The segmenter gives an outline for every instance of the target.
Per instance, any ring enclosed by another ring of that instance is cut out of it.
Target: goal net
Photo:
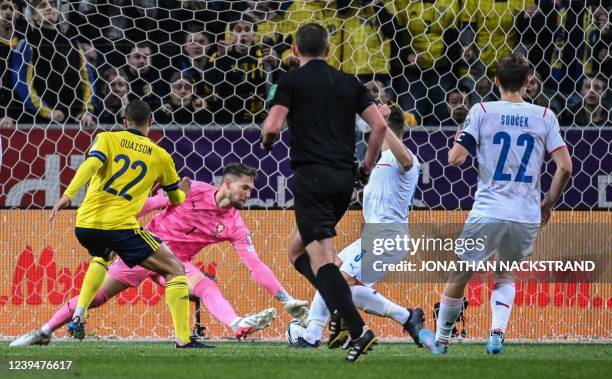
[[[190,0],[0,0],[1,123],[0,219],[0,337],[9,338],[43,325],[56,309],[78,293],[90,258],[73,236],[75,209],[64,211],[54,223],[48,223],[49,208],[67,187],[97,132],[121,128],[126,102],[139,98],[151,104],[155,123],[149,136],[170,152],[181,176],[218,184],[224,164],[240,161],[258,168],[256,188],[243,213],[259,254],[295,298],[311,299],[314,291],[289,265],[286,252],[293,225],[289,134],[285,129],[270,155],[258,147],[269,88],[298,63],[291,50],[297,29],[308,22],[320,23],[329,33],[329,64],[360,79],[380,102],[390,104],[392,121],[406,124],[405,143],[421,162],[420,178],[409,220],[415,229],[439,237],[457,237],[472,205],[477,181],[476,161],[472,158],[460,169],[445,164],[452,138],[474,104],[500,99],[494,84],[496,60],[515,51],[525,54],[533,68],[524,99],[556,113],[574,164],[574,176],[537,243],[533,259],[556,257],[575,260],[596,255],[603,267],[587,281],[573,277],[551,283],[526,274],[517,278],[517,294],[508,333],[510,338],[540,341],[612,339],[612,287],[609,280],[612,221],[612,123],[610,81],[612,65],[609,0],[536,1],[408,0],[268,1]],[[103,307],[90,311],[89,332],[104,338],[171,338],[173,325],[163,299],[163,289],[148,280],[139,288],[127,290]],[[281,339],[290,318],[276,301],[252,280],[230,243],[206,247],[195,260],[204,267],[216,263],[216,282],[240,315],[276,306],[280,318],[256,338]],[[400,305],[425,308],[428,326],[433,328],[433,310],[445,280],[412,280],[407,276],[382,282],[376,289]],[[482,338],[489,325],[490,274],[472,280],[466,293],[469,305],[458,331],[465,329],[469,338]],[[359,237],[362,220],[359,192],[339,227],[335,246],[338,251]],[[401,328],[390,320],[366,315],[366,319],[383,339],[404,339]],[[210,338],[230,337],[232,332],[203,309],[202,321]],[[356,119],[356,158],[363,157],[368,135],[367,125]],[[549,189],[555,167],[548,156],[543,169],[542,191]],[[75,208],[83,201],[84,189],[71,204]]]

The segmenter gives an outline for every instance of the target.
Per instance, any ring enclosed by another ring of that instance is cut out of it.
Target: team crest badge
[[[220,223],[218,225],[217,223],[216,230],[216,234],[218,235],[222,233],[225,229],[225,228],[224,224]]]

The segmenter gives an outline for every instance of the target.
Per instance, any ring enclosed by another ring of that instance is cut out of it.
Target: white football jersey
[[[400,165],[390,149],[383,151],[380,158],[372,171],[368,184],[365,186],[363,196],[363,210],[364,218],[366,223],[407,223],[409,209],[413,199],[418,181],[420,166],[416,156],[412,153],[413,165],[410,170],[405,171]]]
[[[541,201],[540,178],[545,152],[551,153],[566,145],[560,135],[558,121],[555,114],[549,109],[528,103],[513,103],[505,101],[497,101],[476,104],[470,110],[462,129],[474,138],[477,145],[478,175],[478,184],[472,213],[479,215],[497,219],[525,223],[540,223],[541,219],[540,209]]]

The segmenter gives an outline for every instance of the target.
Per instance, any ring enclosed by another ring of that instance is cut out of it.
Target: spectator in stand
[[[429,126],[452,126],[456,127],[461,126],[464,122],[471,106],[471,104],[468,96],[465,92],[455,89],[447,93],[445,104],[441,104],[435,107],[434,114],[425,120],[424,125]]]
[[[206,102],[194,94],[193,87],[193,78],[184,72],[176,72],[171,79],[171,91],[161,107],[155,112],[154,117],[156,123],[159,124],[206,124],[210,123],[212,118],[210,113],[206,109]]]
[[[582,97],[581,102],[570,106],[564,113],[562,119],[564,125],[571,125],[583,127],[586,126],[612,126],[612,113],[610,109],[610,102],[609,87],[606,79],[602,77],[587,76],[582,80],[580,93]]]
[[[61,32],[59,26],[60,15],[55,2],[48,0],[32,0],[29,4],[33,22],[28,27],[25,40],[18,45],[13,65],[18,71],[18,79],[15,92],[17,96],[25,105],[37,122],[79,123],[86,127],[92,127],[94,123],[93,110],[93,92],[85,56],[78,43]]]
[[[476,80],[473,90],[470,94],[470,103],[475,104],[479,102],[495,101],[499,100],[498,90],[494,85],[491,79],[488,76],[484,75]],[[460,87],[461,90],[468,91],[470,87],[464,88],[465,87]]]
[[[102,109],[98,117],[99,124],[123,124],[123,119],[125,116],[125,108],[129,102],[129,97],[130,91],[128,78],[125,72],[120,69],[110,68],[103,74],[103,86],[101,92],[101,99]]]
[[[253,23],[248,20],[238,20],[230,23],[231,40],[227,43],[227,47],[221,51],[214,61],[213,83],[215,87],[215,94],[224,101],[222,108],[215,116],[215,123],[236,123],[243,124],[263,121],[265,117],[264,104],[266,93],[266,83],[267,75],[264,64],[269,64],[278,67],[279,61],[270,48],[266,50],[269,55],[264,55],[264,48],[254,45]]]
[[[12,127],[15,121],[20,117],[22,106],[15,98],[13,91],[13,86],[11,61],[13,51],[23,37],[14,29],[15,19],[19,16],[15,11],[15,4],[10,0],[1,0],[0,3],[0,96],[0,128],[8,128]]]
[[[523,96],[524,100],[543,107],[549,108],[556,114],[560,115],[563,109],[563,105],[559,98],[558,94],[553,90],[543,87],[543,82],[540,76],[537,72],[532,71],[525,93]]]
[[[339,69],[346,73],[358,76],[363,83],[375,79],[387,83],[389,79],[391,56],[391,41],[394,37],[397,30],[400,30],[399,23],[392,13],[387,9],[381,0],[366,1],[362,0],[336,0],[337,14],[342,26],[339,39],[340,45],[335,50],[330,50],[330,54],[335,56],[340,65]]]
[[[174,71],[178,70],[192,78],[195,95],[205,101],[209,110],[214,113],[222,106],[221,101],[214,93],[213,81],[214,69],[211,59],[211,52],[212,46],[210,37],[205,33],[199,30],[192,29],[185,36],[185,40],[182,49],[182,53],[175,58],[171,69]],[[168,75],[169,78],[174,72]]]
[[[127,75],[131,89],[130,100],[137,99],[145,101],[150,105],[152,110],[157,109],[161,103],[161,95],[167,92],[167,87],[162,79],[158,70],[153,66],[151,61],[153,52],[151,47],[148,43],[144,42],[135,45],[130,52],[127,58],[127,64],[124,70]]]
[[[444,103],[445,92],[456,86],[456,79],[452,72],[449,46],[457,40],[456,35],[460,6],[458,0],[435,0],[418,2],[407,0],[395,0],[395,10],[401,27],[406,29],[405,37],[400,55],[405,67],[402,76],[397,79],[393,86],[398,93],[400,107],[405,110],[415,110],[421,120],[430,115],[435,105]]]
[[[534,5],[534,0],[466,0],[461,13],[462,31],[462,37],[470,35],[480,51],[479,59],[487,69],[487,76],[494,78],[496,70],[495,64],[499,59],[512,53],[520,41],[520,35],[517,29],[517,21],[532,15],[535,10]]]

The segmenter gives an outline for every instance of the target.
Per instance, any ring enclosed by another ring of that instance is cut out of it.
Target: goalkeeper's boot
[[[493,330],[490,335],[488,341],[486,348],[486,353],[489,355],[494,355],[501,354],[503,349],[503,345],[504,339],[503,332],[497,330]]]
[[[194,348],[198,349],[207,348],[215,348],[215,346],[211,345],[207,345],[203,343],[197,341],[195,338],[191,337],[190,342],[183,345],[179,345],[175,343],[175,348],[178,349],[189,349]]]
[[[245,338],[251,334],[258,331],[268,327],[277,316],[276,308],[270,308],[253,315],[247,316],[242,318],[232,325],[232,329],[236,338],[240,340]]]
[[[18,347],[34,345],[48,345],[51,340],[51,335],[47,335],[40,329],[34,329],[34,330],[25,335],[21,336],[11,343],[9,346],[14,347]]]
[[[294,318],[299,319],[301,324],[304,326],[308,313],[308,301],[303,300],[292,299],[283,303],[282,303],[285,310],[288,313]]]
[[[320,341],[318,340],[311,344],[307,340],[302,337],[298,337],[297,341],[289,345],[290,348],[307,349],[316,349],[320,347]]]
[[[407,321],[403,324],[404,330],[408,332],[418,347],[423,347],[423,345],[419,339],[419,333],[422,328],[423,330],[424,315],[424,311],[420,308],[409,309],[410,315]]]
[[[330,333],[328,342],[328,346],[331,350],[342,346],[349,337],[349,333],[348,328],[344,321],[341,317],[337,311],[331,315],[328,329]]]
[[[367,353],[372,350],[373,346],[378,343],[378,339],[372,331],[366,326],[364,326],[363,331],[360,337],[351,341],[349,345],[349,351],[346,360],[350,362],[357,362],[364,358]]]
[[[435,334],[428,329],[422,328],[418,334],[420,342],[425,346],[431,351],[433,355],[440,355],[448,353],[448,348],[447,344],[444,344],[435,340]]]
[[[85,336],[85,321],[82,316],[75,316],[72,321],[67,324],[67,328],[69,336],[76,339],[82,340]]]

